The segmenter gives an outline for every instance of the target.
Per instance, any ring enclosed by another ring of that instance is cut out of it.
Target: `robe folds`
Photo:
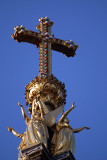
[[[31,119],[28,123],[26,131],[26,144],[28,148],[31,144],[35,143],[36,144],[37,144],[41,142],[43,142],[46,148],[47,148],[47,140],[49,137],[47,127],[45,123],[42,119]]]
[[[63,152],[71,150],[71,151],[74,156],[75,148],[75,140],[72,128],[70,126],[68,127],[61,127],[61,128],[60,130],[55,132],[53,136],[52,143],[54,145],[55,149],[54,148],[53,153],[54,155],[59,154]]]

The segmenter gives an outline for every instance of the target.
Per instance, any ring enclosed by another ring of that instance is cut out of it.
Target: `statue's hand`
[[[75,104],[75,102],[72,103],[72,106],[73,110],[76,106],[74,106]]]
[[[22,109],[23,107],[23,105],[18,102],[18,104]]]
[[[8,131],[12,132],[13,128],[12,126],[12,128],[8,127]]]
[[[84,127],[84,129],[91,129],[88,127]]]

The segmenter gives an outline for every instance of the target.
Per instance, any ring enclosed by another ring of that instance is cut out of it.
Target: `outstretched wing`
[[[55,124],[56,123],[56,119],[59,114],[63,111],[64,105],[61,105],[61,106],[54,110],[55,111],[48,112],[45,116],[46,121],[48,126],[51,126]]]
[[[51,116],[55,117],[56,119],[58,115],[63,111],[64,107],[64,105],[61,105],[61,106],[54,110],[50,112]]]

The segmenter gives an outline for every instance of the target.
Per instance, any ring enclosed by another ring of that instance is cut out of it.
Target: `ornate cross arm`
[[[27,30],[24,26],[20,25],[22,26],[18,26],[14,27],[15,32],[12,34],[12,38],[18,42],[25,42],[30,43],[36,45],[37,45],[38,48],[40,41],[41,43],[41,35],[39,33],[31,31],[32,30]]]
[[[12,38],[18,42],[25,42],[33,44],[37,46],[38,48],[41,41],[42,43],[42,40],[46,41],[51,42],[51,49],[62,53],[66,55],[68,57],[73,57],[75,54],[75,52],[78,47],[78,45],[74,42],[71,40],[66,40],[66,41],[56,38],[52,37],[54,36],[49,36],[38,33],[27,29],[24,26],[20,25],[22,26],[18,26],[14,27],[15,31],[13,35],[12,33]],[[48,40],[47,38],[48,36]]]

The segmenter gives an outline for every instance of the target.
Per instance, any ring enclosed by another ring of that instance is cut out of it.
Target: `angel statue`
[[[49,109],[49,105],[47,108],[47,105],[41,100],[36,101],[36,99],[34,99],[32,105],[32,111],[31,118],[28,117],[26,113],[22,104],[18,103],[18,104],[21,108],[22,114],[25,120],[26,126],[27,124],[26,132],[23,133],[25,134],[21,134],[17,132],[12,128],[8,127],[8,131],[12,132],[15,136],[20,137],[22,140],[19,146],[19,156],[18,160],[22,160],[22,156],[20,151],[30,146],[35,145],[42,142],[48,150],[49,149],[51,148],[51,151],[52,155],[60,154],[60,153],[71,150],[71,151],[74,156],[75,148],[75,144],[74,133],[77,133],[83,130],[84,129],[90,129],[87,127],[83,127],[76,129],[72,129],[70,125],[69,126],[69,121],[67,117],[68,114],[75,108],[74,103],[73,103],[71,108],[69,110],[62,114],[61,118],[59,119],[57,123],[56,124],[56,119],[58,115],[62,112],[63,112],[64,106],[62,105],[54,110],[53,111]],[[50,140],[49,128],[52,130],[53,134],[53,135]],[[48,146],[50,142],[50,147]]]
[[[49,136],[48,133],[47,126],[45,122],[44,116],[43,115],[43,111],[41,107],[41,105],[34,105],[34,103],[32,104],[36,107],[34,108],[33,106],[32,110],[33,109],[31,118],[28,117],[25,111],[23,106],[21,105],[23,104],[18,103],[18,104],[21,108],[22,114],[25,120],[26,125],[27,123],[27,128],[25,133],[24,134],[20,134],[13,129],[8,127],[8,131],[12,132],[15,136],[22,138],[22,140],[19,147],[19,160],[21,159],[20,150],[30,146],[33,144],[37,144],[41,142],[43,142],[46,148],[47,146],[47,140]]]
[[[22,104],[18,103],[18,104],[21,108],[22,114],[25,120],[25,122],[27,126],[26,132],[23,133],[25,134],[21,134],[17,132],[12,128],[8,127],[8,131],[12,132],[15,136],[20,137],[22,140],[19,146],[19,153],[20,151],[20,150],[30,146],[33,144],[37,144],[43,142],[46,148],[48,148],[48,141],[49,137],[48,128],[49,127],[53,126],[56,122],[56,118],[60,113],[63,109],[64,106],[63,105],[53,111],[49,110],[48,108],[43,101],[39,100],[37,103],[35,99],[34,98],[32,105],[32,113],[31,118],[28,117],[26,113]]]
[[[59,120],[58,121],[56,125],[54,134],[52,140],[52,149],[51,147],[52,151],[53,156],[54,155],[59,154],[63,152],[68,151],[70,150],[74,156],[75,150],[75,142],[74,133],[77,133],[83,130],[84,129],[90,129],[87,127],[82,127],[77,129],[73,129],[69,124],[69,121],[67,117],[66,116],[77,106],[74,106],[74,103],[73,103],[71,108],[63,114]]]

